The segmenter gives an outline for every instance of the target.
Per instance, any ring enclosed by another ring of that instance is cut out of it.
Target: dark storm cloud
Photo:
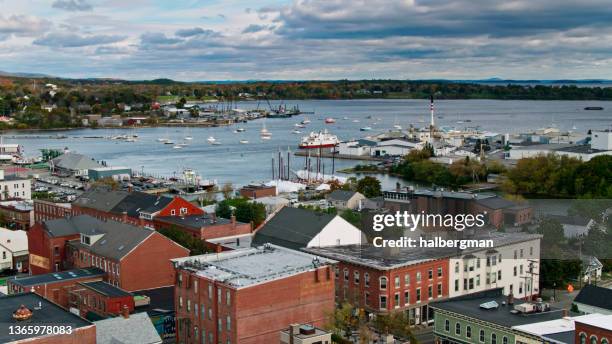
[[[585,0],[581,1],[559,0],[459,0],[449,1],[435,0],[389,1],[379,0],[347,2],[337,1],[303,0],[295,2],[290,6],[279,9],[276,20],[281,23],[277,31],[281,35],[302,38],[342,38],[347,39],[370,38],[381,38],[393,36],[423,36],[427,37],[488,35],[494,37],[522,36],[585,27],[612,26],[612,8],[608,0]],[[271,12],[268,7],[265,12]]]
[[[94,7],[85,0],[56,0],[52,5],[53,8],[69,11],[90,11]]]
[[[127,38],[126,36],[114,35],[87,35],[87,36],[71,33],[49,33],[33,41],[33,44],[42,46],[67,48],[76,47],[80,47],[104,44],[119,42]]]

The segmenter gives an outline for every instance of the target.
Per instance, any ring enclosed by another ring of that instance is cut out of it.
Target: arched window
[[[469,326],[466,326],[466,336],[467,338],[471,338],[472,337],[472,333],[471,326],[467,325]]]
[[[596,336],[594,335],[593,334],[590,338],[590,343],[593,344],[597,344],[598,340]]]
[[[380,285],[380,289],[382,290],[386,290],[387,286],[387,278],[385,277],[380,277],[380,281],[379,279]]]
[[[495,333],[492,333],[491,336],[491,344],[497,344],[497,337]]]
[[[449,320],[445,320],[445,331],[448,331],[446,332],[450,331],[450,322]]]
[[[461,327],[460,323],[456,323],[455,328],[455,334],[457,335],[461,335]]]
[[[508,344],[508,337],[504,336],[502,340],[502,343],[504,344]]]
[[[485,332],[484,330],[480,330],[479,335],[479,341],[483,343],[485,342]]]
[[[369,287],[369,281],[370,283],[369,274],[367,273],[368,272],[364,273],[364,282],[366,287]]]
[[[579,336],[580,336],[580,344],[586,344],[586,339],[587,337],[585,333],[581,332]]]
[[[602,338],[601,340],[601,344],[609,344],[609,340],[608,342],[607,338]]]

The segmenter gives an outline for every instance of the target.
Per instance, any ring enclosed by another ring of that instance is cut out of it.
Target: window
[[[399,288],[400,286],[400,278],[399,276],[395,276],[394,279],[394,284],[395,288]]]
[[[228,305],[228,307],[231,303],[231,295],[229,290],[227,291],[226,292],[226,305]]]
[[[179,308],[182,308],[183,306],[183,300],[182,296],[179,296]]]
[[[459,262],[456,262],[455,265],[455,273],[459,273],[460,269],[460,267]]]
[[[609,344],[609,342],[606,338],[602,338],[601,340],[601,344]]]
[[[358,271],[354,271],[354,282],[355,284],[359,284],[360,282],[360,273]]]
[[[183,277],[182,279],[182,274],[179,273],[178,278],[178,286],[181,287],[182,287],[182,283]]]
[[[500,269],[497,274],[497,280],[501,280],[502,278],[502,272]]]
[[[476,261],[476,267],[479,268],[481,267],[481,260],[479,257]]]
[[[593,335],[590,338],[590,343],[593,344],[597,344],[597,337]]]
[[[200,314],[201,312],[200,316],[201,318],[205,318],[206,314],[205,309],[205,305],[202,303],[200,306]]]
[[[404,294],[404,303],[405,305],[409,305],[410,300],[410,296],[409,291],[405,291]]]
[[[455,334],[457,335],[461,335],[461,327],[460,323],[457,322],[455,326]]]
[[[187,310],[188,312],[191,311],[191,301],[189,300],[187,300]]]
[[[222,302],[222,298],[221,289],[217,289],[217,302],[220,303]]]
[[[429,269],[428,272],[428,278],[429,280],[433,279],[433,269]]]
[[[176,215],[176,210],[174,209],[172,209],[170,213],[173,217],[174,216]]]
[[[428,286],[428,299],[432,299],[433,297],[433,286],[429,285],[431,286]]]
[[[517,276],[517,268],[518,267],[514,266],[513,271],[513,275],[516,276]]]
[[[379,307],[381,309],[386,309],[387,307],[387,297],[384,295],[380,295],[379,302],[380,300]]]
[[[197,317],[199,315],[198,304],[196,303],[194,303],[194,313]]]
[[[334,268],[335,274],[335,278],[338,279],[339,277],[339,269],[336,265]]]
[[[410,284],[410,276],[409,274],[405,274],[404,277],[404,282],[405,286],[409,286]]]
[[[231,317],[228,315],[226,318],[226,328],[229,332],[231,329]]]
[[[438,267],[437,271],[437,275],[438,277],[442,277],[443,271],[442,267]]]
[[[369,297],[370,293],[366,291],[364,295],[364,303],[366,306],[369,305]]]
[[[445,331],[449,332],[450,330],[450,322],[447,318],[447,320],[445,320]]]
[[[508,344],[508,339],[505,335],[502,339],[502,343],[504,344]]]
[[[580,336],[580,344],[586,344],[586,337],[587,337],[585,333],[580,333],[579,338]]]
[[[369,287],[370,277],[369,279],[369,274],[366,272],[364,275],[364,282],[366,287]]]
[[[476,278],[476,286],[480,286],[480,275],[477,275]]]
[[[484,330],[480,330],[479,335],[479,341],[483,343],[485,342],[485,334]]]
[[[212,312],[213,314],[212,308],[209,307],[208,310],[208,319],[211,320],[212,320]]]
[[[497,344],[497,337],[495,333],[492,333],[491,336],[491,344]]]
[[[199,335],[198,328],[196,325],[194,328],[194,338],[199,338]]]
[[[520,252],[520,258],[523,258],[524,256],[524,251],[521,247]]]
[[[454,286],[454,288],[456,292],[459,291],[459,279],[455,279]]]
[[[437,286],[437,297],[442,297],[443,292],[442,283],[438,283]]]
[[[530,247],[530,256],[533,256],[533,247]]]
[[[386,290],[387,286],[387,278],[385,277],[380,277],[379,281],[380,285],[380,289],[382,290]]]
[[[471,326],[467,325],[469,326],[466,326],[466,336],[467,338],[471,338],[472,336]]]
[[[346,267],[343,271],[344,275],[344,281],[347,282],[349,281],[349,271]]]
[[[198,281],[196,280],[194,280],[194,293],[196,293],[197,295],[198,291]]]
[[[416,290],[416,299],[417,303],[421,301],[421,290],[422,289],[418,288]]]
[[[222,331],[223,326],[222,325],[222,320],[220,317],[217,322],[217,328],[219,332]]]
[[[399,308],[400,306],[400,293],[398,292],[394,294],[394,306],[395,308]]]

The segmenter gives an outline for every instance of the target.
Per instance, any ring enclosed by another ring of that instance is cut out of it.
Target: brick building
[[[96,328],[94,324],[66,310],[38,295],[33,293],[25,293],[23,294],[11,295],[4,297],[0,297],[0,343],[18,344],[22,343],[33,344],[67,344],[71,343],[88,344],[96,344]],[[10,327],[21,326],[25,325],[51,326],[70,326],[72,330],[70,334],[34,334],[36,333],[14,334]],[[24,314],[30,315],[29,319],[24,321],[17,320],[13,318],[13,312],[19,309]]]
[[[34,222],[34,210],[31,201],[14,200],[10,201],[4,201],[0,202],[0,213],[8,227],[12,229],[28,230]]]
[[[369,313],[384,313],[397,310],[406,312],[411,325],[431,322],[433,318],[427,303],[453,297],[475,293],[486,289],[499,288],[507,294],[512,293],[519,298],[526,298],[538,293],[539,249],[541,235],[518,233],[501,233],[496,231],[477,233],[464,239],[478,240],[491,239],[494,248],[467,248],[463,250],[436,247],[428,248],[383,248],[370,245],[352,245],[331,247],[307,248],[303,251],[338,261],[335,271],[336,281],[336,297],[338,302],[345,300],[359,306]]]
[[[134,296],[130,293],[103,281],[93,281],[91,282],[79,282],[72,292],[71,307],[78,309],[81,317],[86,318],[104,318],[122,315],[126,311],[133,314],[135,307]]]
[[[33,200],[34,216],[34,222],[39,223],[48,220],[66,217],[72,215],[71,204],[69,203],[58,203],[48,200],[36,199]]]
[[[591,314],[587,316],[575,318],[575,343],[602,344],[608,344],[612,343],[612,315],[595,314]]]
[[[10,295],[28,292],[33,292],[67,309],[70,307],[70,293],[79,282],[85,282],[102,281],[105,275],[104,271],[97,268],[86,268],[84,269],[75,269],[66,271],[23,277],[13,277],[7,280],[7,290]]]
[[[235,343],[246,344],[279,342],[279,332],[296,323],[306,323],[321,327],[324,323],[327,315],[334,307],[334,281],[331,265],[333,261],[273,245],[268,245],[264,247],[243,249],[215,254],[204,255],[173,260],[177,271],[177,284],[175,290],[175,299],[177,322],[177,342],[186,343]]]
[[[106,272],[105,281],[128,291],[162,287],[174,284],[174,271],[169,259],[188,256],[190,251],[155,231],[111,220],[105,221],[86,215],[50,220],[34,226],[28,233],[29,244],[35,248],[31,253],[30,262],[31,270],[34,274],[73,268],[96,267]]]
[[[276,186],[256,185],[248,185],[243,187],[239,191],[240,195],[246,198],[255,199],[265,197],[269,197],[276,196],[277,193]]]
[[[231,219],[220,218],[212,214],[210,215],[197,215],[175,216],[159,216],[154,219],[154,226],[156,229],[169,228],[175,228],[183,231],[191,235],[195,238],[199,238],[204,240],[238,236],[252,233],[253,226],[249,223],[244,223],[237,221],[233,215]]]
[[[394,211],[408,211],[413,213],[440,214],[449,214],[453,215],[462,214],[486,214],[487,223],[499,229],[505,225],[510,226],[519,226],[533,222],[533,209],[526,205],[517,204],[490,193],[477,193],[422,189],[418,190],[406,189],[397,189],[390,191],[383,191],[384,207]]]

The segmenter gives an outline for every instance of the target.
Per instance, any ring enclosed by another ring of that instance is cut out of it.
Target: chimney
[[[563,312],[562,314],[563,318],[565,318],[569,317],[569,310],[564,308],[562,311]]]
[[[122,212],[122,221],[125,223],[129,222],[128,221],[128,216],[126,211]]]
[[[129,319],[130,315],[129,313],[129,309],[127,305],[123,305],[122,311],[122,315],[124,317],[122,318]]]

